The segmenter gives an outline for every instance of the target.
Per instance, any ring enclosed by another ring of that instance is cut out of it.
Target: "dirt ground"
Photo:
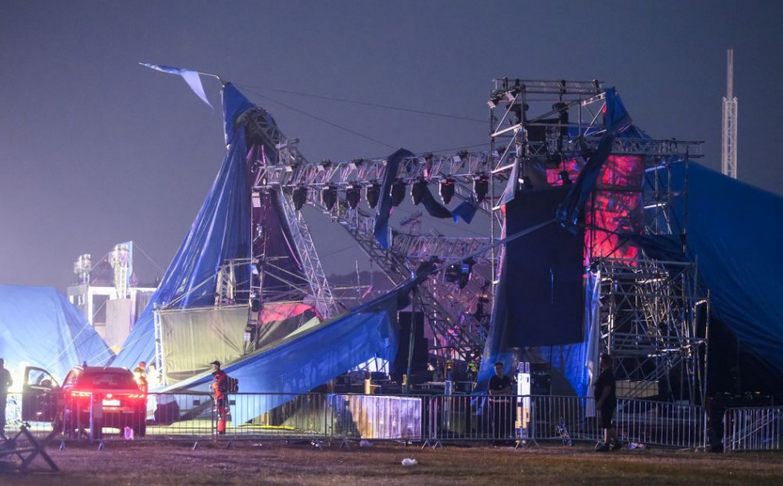
[[[201,442],[194,451],[192,443],[136,442],[107,442],[102,450],[86,443],[71,443],[61,450],[54,444],[46,450],[61,469],[59,473],[38,472],[23,474],[8,472],[9,458],[0,457],[0,464],[6,472],[0,472],[0,485],[113,485],[236,485],[240,484],[271,485],[488,485],[594,485],[621,484],[631,486],[649,486],[679,484],[712,486],[746,484],[755,486],[783,484],[783,453],[728,454],[711,454],[702,452],[659,450],[622,450],[610,453],[595,453],[588,444],[568,448],[558,444],[543,444],[539,447],[515,450],[511,447],[463,447],[451,445],[436,449],[398,444],[374,444],[368,447],[359,447],[354,443],[348,449],[326,444],[320,449],[313,449],[309,443],[263,442],[238,442],[227,448],[225,443]],[[406,467],[400,463],[406,458],[415,459],[418,464]],[[39,457],[34,464],[40,470],[45,464]]]

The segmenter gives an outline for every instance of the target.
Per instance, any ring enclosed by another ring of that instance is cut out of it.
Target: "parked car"
[[[25,373],[25,381],[23,387],[23,420],[38,421],[49,421],[62,424],[64,434],[71,437],[76,436],[81,432],[90,428],[92,415],[93,424],[98,424],[96,432],[99,437],[103,427],[116,428],[122,433],[126,426],[132,428],[135,436],[143,437],[146,433],[146,408],[147,396],[138,386],[131,371],[125,368],[77,366],[70,370],[61,387],[47,371],[39,368],[28,368]]]

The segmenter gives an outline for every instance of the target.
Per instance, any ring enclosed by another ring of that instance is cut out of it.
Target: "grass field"
[[[107,442],[102,451],[85,443],[68,445],[63,452],[52,446],[47,451],[61,469],[60,473],[0,473],[0,485],[113,485],[227,485],[250,484],[295,485],[479,485],[605,485],[620,484],[629,486],[686,485],[783,485],[783,453],[711,454],[700,452],[653,450],[622,450],[611,453],[595,453],[588,444],[567,448],[553,443],[527,449],[447,446],[443,448],[422,450],[415,446],[379,444],[370,447],[339,449],[336,444],[314,451],[309,444],[265,443],[236,443],[234,448],[226,448],[226,444],[204,442],[194,451],[191,443],[140,442]],[[415,458],[419,464],[407,467],[400,465],[403,458]],[[35,465],[44,464],[37,458]]]

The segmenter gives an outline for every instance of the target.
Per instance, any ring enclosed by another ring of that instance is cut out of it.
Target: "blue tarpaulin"
[[[114,355],[78,309],[53,287],[0,286],[0,358],[4,358],[6,368],[13,369],[23,363],[49,370],[55,378],[61,381],[71,368],[85,361],[91,365],[103,365]]]
[[[683,196],[676,200],[673,234],[678,235],[684,232],[687,249],[684,259],[698,264],[699,279],[710,291],[710,314],[731,329],[739,340],[777,370],[783,373],[783,271],[783,259],[780,252],[783,247],[783,197],[767,192],[718,173],[691,161],[677,163],[672,166],[672,191],[682,191],[688,181],[687,199]],[[675,242],[670,238],[647,238],[640,241],[647,252],[656,252],[673,259],[677,258],[677,250],[681,247],[678,237]]]
[[[222,166],[205,201],[188,233],[168,268],[159,287],[153,295],[148,305],[136,323],[113,364],[133,368],[140,360],[151,361],[154,355],[154,316],[153,311],[154,307],[185,308],[214,305],[218,266],[231,259],[249,259],[251,252],[250,191],[247,174],[245,131],[235,129],[236,118],[254,106],[229,83],[223,90],[223,98],[226,136],[228,150]],[[237,282],[248,282],[250,277],[250,267],[245,265],[235,268]]]
[[[321,325],[311,330],[300,333],[241,359],[223,368],[228,375],[239,380],[240,392],[253,392],[276,394],[261,402],[252,396],[246,404],[241,394],[235,397],[236,406],[232,408],[232,419],[237,423],[243,423],[293,398],[296,394],[305,393],[341,374],[373,358],[378,358],[392,362],[396,358],[398,343],[396,314],[398,309],[408,304],[407,294],[419,281],[412,280],[343,316]],[[169,388],[173,390],[208,391],[212,378],[211,373],[207,372],[182,381]]]

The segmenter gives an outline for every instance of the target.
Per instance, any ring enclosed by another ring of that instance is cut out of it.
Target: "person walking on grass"
[[[612,357],[608,354],[601,354],[599,364],[601,372],[594,386],[595,406],[599,425],[603,430],[603,442],[597,444],[596,451],[604,452],[618,449],[621,445],[614,427],[613,421],[613,417],[616,407],[616,379],[612,370]]]

